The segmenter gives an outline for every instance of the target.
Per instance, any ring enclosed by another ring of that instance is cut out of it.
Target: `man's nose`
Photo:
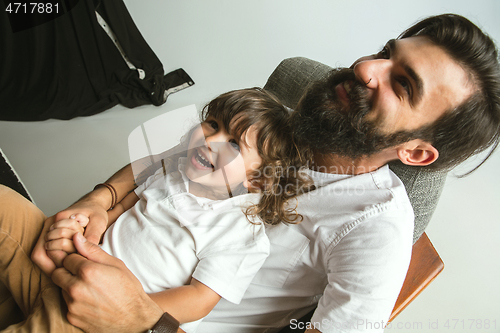
[[[390,76],[392,64],[391,60],[385,59],[370,59],[372,60],[367,60],[356,63],[353,69],[356,76],[368,89],[370,91],[377,90],[390,83]]]

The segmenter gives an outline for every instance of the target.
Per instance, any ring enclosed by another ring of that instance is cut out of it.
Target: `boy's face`
[[[188,148],[187,163],[185,171],[187,176],[191,181],[201,185],[214,192],[224,193],[227,198],[228,186],[233,191],[241,184],[248,188],[247,177],[247,173],[258,168],[262,161],[257,149],[257,132],[252,125],[244,134],[244,138],[236,138],[232,137],[219,121],[209,116],[198,128],[194,130],[191,136]]]

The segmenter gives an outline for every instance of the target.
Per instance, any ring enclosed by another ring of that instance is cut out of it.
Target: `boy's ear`
[[[399,159],[405,164],[415,166],[425,166],[429,165],[435,161],[439,157],[439,153],[437,149],[429,143],[425,141],[418,139],[413,140],[403,144],[397,148],[397,154]]]
[[[261,191],[262,189],[254,183],[253,183],[247,179],[242,182],[242,185],[248,192],[252,192]]]

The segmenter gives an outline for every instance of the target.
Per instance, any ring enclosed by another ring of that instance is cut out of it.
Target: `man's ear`
[[[415,139],[404,144],[397,148],[397,152],[398,158],[405,164],[415,166],[426,166],[434,162],[438,158],[439,154],[438,150],[431,144],[425,141],[419,139]]]

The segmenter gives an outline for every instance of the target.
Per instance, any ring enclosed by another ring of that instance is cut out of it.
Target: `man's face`
[[[424,37],[412,37],[407,39],[389,41],[381,52],[358,60],[348,69],[337,70],[332,81],[333,87],[333,105],[336,112],[317,114],[308,114],[308,110],[299,110],[308,119],[301,125],[302,120],[295,123],[299,126],[298,132],[304,134],[307,126],[309,134],[316,133],[317,146],[324,143],[324,147],[319,147],[319,152],[333,153],[354,158],[364,155],[369,155],[412,139],[417,130],[436,121],[448,110],[457,106],[472,94],[473,89],[465,71],[439,47]]]
[[[456,63],[442,48],[434,44],[427,37],[412,37],[404,39],[389,41],[380,53],[359,59],[351,66],[356,77],[363,82],[367,83],[367,97],[371,100],[372,109],[368,118],[377,121],[380,125],[380,129],[385,133],[392,133],[403,130],[414,130],[434,122],[448,110],[457,106],[472,94],[473,86],[463,68]]]

